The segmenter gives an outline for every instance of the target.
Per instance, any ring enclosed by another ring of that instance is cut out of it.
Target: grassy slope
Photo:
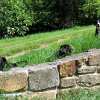
[[[100,48],[100,38],[95,38],[94,35],[95,31],[95,27],[93,26],[85,26],[83,27],[76,27],[68,29],[55,31],[53,32],[49,32],[38,34],[28,36],[24,37],[19,37],[11,39],[1,40],[0,41],[0,55],[6,56],[10,56],[21,52],[30,50],[30,52],[21,56],[15,57],[14,59],[10,59],[11,62],[22,61],[27,61],[26,65],[27,64],[34,64],[43,63],[49,61],[54,61],[52,60],[56,59],[55,54],[56,50],[60,47],[58,46],[64,43],[67,43],[72,45],[74,49],[73,53],[78,53],[87,50],[91,48]]]
[[[63,39],[70,40],[72,38],[79,37],[79,32],[81,33],[84,32],[92,30],[93,32],[94,28],[93,26],[89,26],[87,27],[76,27],[68,29],[58,31],[50,32],[43,33],[39,34],[32,35],[24,37],[19,37],[11,39],[8,39],[0,40],[0,55],[7,56],[13,55],[20,52],[32,49],[35,49],[43,47],[46,45],[47,47],[50,43],[51,44],[55,42],[57,42]],[[78,35],[76,35],[77,33]]]

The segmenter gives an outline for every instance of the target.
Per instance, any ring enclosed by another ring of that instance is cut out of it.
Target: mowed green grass
[[[87,26],[85,27],[76,27],[68,29],[55,31],[53,32],[49,32],[38,34],[31,35],[24,37],[19,37],[10,39],[6,39],[0,40],[0,55],[6,56],[10,56],[15,54],[18,53],[29,50],[42,48],[43,47],[48,46],[53,43],[56,43],[61,40],[71,40],[71,39],[79,37],[83,32],[85,36],[87,30],[87,34],[90,31],[94,31],[94,26]]]
[[[58,58],[55,55],[61,44],[68,44],[72,45],[74,49],[73,52],[74,53],[78,53],[83,52],[89,49],[94,48],[100,48],[100,40],[99,36],[97,39],[94,35],[95,33],[95,26],[91,25],[92,26],[87,26],[79,27],[79,26],[67,29],[59,30],[56,31],[43,33],[31,35],[24,37],[16,37],[16,38],[0,40],[0,55],[3,56],[11,56],[19,54],[18,55],[18,56],[13,57],[15,58],[10,58],[9,61],[12,62],[20,62],[24,61],[27,62],[19,66],[22,66],[34,64],[49,62],[54,60]],[[27,53],[23,55],[19,55],[24,52],[26,52]]]

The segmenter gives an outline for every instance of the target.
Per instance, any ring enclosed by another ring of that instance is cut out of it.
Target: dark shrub
[[[60,57],[64,57],[71,54],[72,52],[72,47],[68,44],[65,44],[61,45],[57,53],[57,56]]]

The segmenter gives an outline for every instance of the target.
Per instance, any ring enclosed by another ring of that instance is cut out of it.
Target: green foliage
[[[33,23],[35,24],[39,23],[43,23],[47,24],[49,19],[50,20],[53,18],[50,18],[51,12],[53,11],[49,11],[52,9],[53,5],[51,0],[46,1],[48,0],[33,0],[32,5],[33,9],[32,7],[33,11]],[[52,16],[51,15],[51,17],[52,17]]]
[[[7,35],[11,36],[18,35],[25,35],[26,33],[29,29],[28,27],[32,25],[33,25],[32,27],[33,29],[35,25],[38,25],[40,27],[36,27],[34,28],[38,28],[36,29],[41,28],[42,24],[44,26],[50,26],[55,27],[57,25],[58,27],[63,26],[65,26],[67,24],[72,24],[69,21],[76,17],[78,13],[78,4],[79,6],[78,0],[75,1],[71,0],[70,1],[68,0],[65,1],[65,0],[32,0],[3,0],[1,1],[0,2],[0,33]]]
[[[33,15],[32,13],[33,17],[32,16],[33,20],[33,29],[35,25],[40,26],[38,27],[45,26],[47,26],[46,29],[49,25],[49,27],[56,28],[60,28],[65,26],[69,24],[69,25],[73,23],[71,23],[71,19],[75,18],[73,19],[75,19],[76,16],[73,16],[76,14],[77,10],[76,10],[78,6],[77,5],[76,7],[77,3],[78,0],[75,1],[71,0],[32,0],[32,7]],[[41,27],[43,28],[45,27]]]
[[[84,18],[87,18],[90,22],[93,22],[93,20],[97,20],[95,19],[100,18],[100,0],[84,0],[84,2],[81,1],[81,7],[80,5],[81,9],[81,13],[82,12],[80,16]],[[89,19],[90,19],[91,20],[89,20]]]
[[[82,22],[80,23],[83,23],[85,19],[86,20],[84,24],[88,23],[91,24],[98,18],[100,17],[100,0],[0,0],[0,37],[5,36],[22,36],[27,34],[25,33],[31,34],[29,33],[31,32],[35,30],[38,31],[44,30],[43,31],[55,29],[62,28],[75,25],[73,24],[80,21],[81,20]],[[31,31],[28,33],[29,32],[26,31]]]
[[[75,89],[77,90],[73,89],[72,90],[63,92],[64,93],[60,94],[59,95],[57,98],[57,100],[100,100],[100,90],[99,89],[97,90],[81,89]]]
[[[0,29],[1,33],[2,33],[6,35],[12,36],[17,35],[25,35],[28,30],[28,26],[32,24],[32,19],[30,13],[27,8],[27,7],[23,1],[24,0],[0,0]]]
[[[30,97],[24,96],[16,96],[18,95],[14,96],[7,96],[3,94],[3,96],[1,93],[0,98],[0,100],[29,100]],[[44,97],[40,97],[36,96],[36,98],[34,95],[34,98],[33,96],[31,100],[46,100],[48,99]]]

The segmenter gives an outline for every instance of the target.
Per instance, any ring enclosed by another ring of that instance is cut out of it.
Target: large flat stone
[[[81,75],[79,76],[78,85],[81,86],[85,87],[89,87],[97,85],[100,85],[100,74],[89,74],[85,75]]]
[[[0,88],[1,92],[10,92],[19,91],[23,91],[27,89],[28,83],[27,78],[28,80],[28,76],[26,71],[9,71],[5,72],[1,72],[0,75]]]
[[[60,83],[61,88],[68,88],[76,86],[76,82],[78,78],[76,77],[65,77],[67,78],[62,78],[61,81],[61,85]]]
[[[41,65],[34,66],[29,69],[29,90],[33,91],[37,91],[44,90],[49,88],[58,87],[59,85],[59,73],[56,65],[52,64],[39,64]]]

